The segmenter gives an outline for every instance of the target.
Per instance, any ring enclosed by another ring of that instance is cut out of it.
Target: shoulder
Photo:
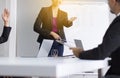
[[[51,7],[43,7],[42,6],[41,11],[44,11],[50,8]]]
[[[111,26],[112,35],[113,34],[119,34],[120,36],[120,16],[118,17],[117,17]]]
[[[118,16],[115,21],[115,23],[114,21],[115,25],[114,23],[115,27],[120,29],[120,16]]]
[[[49,7],[42,7],[39,12],[39,15],[42,15],[48,12]]]
[[[63,15],[67,15],[67,12],[64,11],[59,9],[60,13]]]

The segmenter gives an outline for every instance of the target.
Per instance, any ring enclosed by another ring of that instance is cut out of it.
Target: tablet
[[[74,39],[76,47],[80,48],[84,50],[83,45],[81,40],[75,39]]]

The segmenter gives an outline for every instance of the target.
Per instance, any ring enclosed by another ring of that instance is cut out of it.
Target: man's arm
[[[4,26],[3,32],[0,38],[0,44],[6,42],[8,40],[11,29],[11,27],[6,27]]]
[[[98,47],[85,51],[75,48],[70,48],[72,49],[74,54],[75,54],[76,57],[83,59],[90,59],[94,60],[105,59],[105,58],[110,56],[112,53],[113,52],[115,52],[120,46],[120,31],[119,33],[120,29],[120,26],[119,28],[120,22],[115,23],[117,24],[113,24],[115,25],[111,27],[116,27],[111,29],[107,32],[108,34],[104,37],[103,41]]]
[[[3,32],[0,38],[0,44],[6,42],[8,39],[11,29],[11,27],[9,27],[9,18],[10,14],[8,10],[6,9],[4,9],[4,11],[2,15],[2,18],[4,22],[4,25]]]

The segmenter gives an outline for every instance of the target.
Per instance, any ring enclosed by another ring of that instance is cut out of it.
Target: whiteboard
[[[97,46],[97,45],[101,43],[102,39],[103,36],[105,32],[109,25],[109,11],[107,3],[103,1],[99,2],[93,1],[87,3],[85,2],[81,3],[79,0],[79,3],[75,1],[71,3],[68,2],[70,1],[67,1],[61,5],[60,8],[67,12],[69,18],[73,16],[76,16],[77,18],[78,19],[74,22],[72,27],[68,28],[64,28],[66,37],[69,44],[73,46],[75,46],[73,39],[78,39],[82,40],[83,46],[85,50],[90,49]],[[37,33],[33,31],[33,26],[36,18],[41,8],[41,7],[48,6],[51,4],[50,0],[18,0],[17,3],[18,3],[17,8],[17,56],[29,56],[27,57],[35,56],[38,54],[39,50],[39,43],[37,43],[37,39],[38,35]],[[65,46],[64,53],[64,55],[68,55],[73,53],[69,50],[69,48]]]
[[[89,3],[73,4],[64,4],[61,6],[61,10],[62,9],[68,13],[69,18],[75,16],[77,17],[77,20],[75,20],[72,27],[68,28],[65,27],[64,29],[65,33],[68,43],[69,43],[73,46],[75,46],[74,41],[74,39],[80,39],[82,41],[84,49],[86,50],[91,49],[98,46],[102,41],[103,35],[104,37],[105,32],[109,25],[109,9],[107,3],[101,2],[96,2],[98,3],[92,2],[94,3]],[[69,48],[65,46],[64,53],[64,54],[68,54],[73,53],[68,49]]]

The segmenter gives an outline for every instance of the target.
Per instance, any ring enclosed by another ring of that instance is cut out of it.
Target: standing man
[[[116,17],[110,25],[105,34],[103,38],[103,40],[101,44],[97,47],[86,51],[81,50],[83,49],[77,48],[71,48],[69,49],[73,50],[74,55],[79,58],[82,59],[92,59],[90,60],[95,59],[93,60],[105,59],[107,57],[111,57],[110,67],[106,74],[105,78],[120,78],[120,0],[108,0],[108,2],[110,9],[111,13],[115,14],[116,16]]]
[[[3,32],[0,38],[0,44],[6,42],[8,39],[11,29],[11,27],[9,27],[9,15],[10,15],[8,10],[6,9],[4,9],[4,11],[2,15],[2,18],[4,22],[4,25]]]
[[[73,22],[76,18],[77,17],[73,17],[68,20],[68,16],[66,12],[62,11],[59,7],[60,3],[61,5],[62,0],[50,0],[52,1],[52,5],[48,7],[44,7],[41,9],[39,14],[35,22],[34,27],[34,31],[38,33],[39,35],[38,40],[36,40],[40,43],[40,47],[41,46],[43,39],[49,39],[54,40],[51,50],[48,55],[49,56],[51,57],[53,53],[52,53],[55,48],[58,52],[58,56],[62,56],[63,54],[64,46],[61,44],[55,41],[58,40],[66,40],[64,32],[64,26],[68,27],[72,26]]]

